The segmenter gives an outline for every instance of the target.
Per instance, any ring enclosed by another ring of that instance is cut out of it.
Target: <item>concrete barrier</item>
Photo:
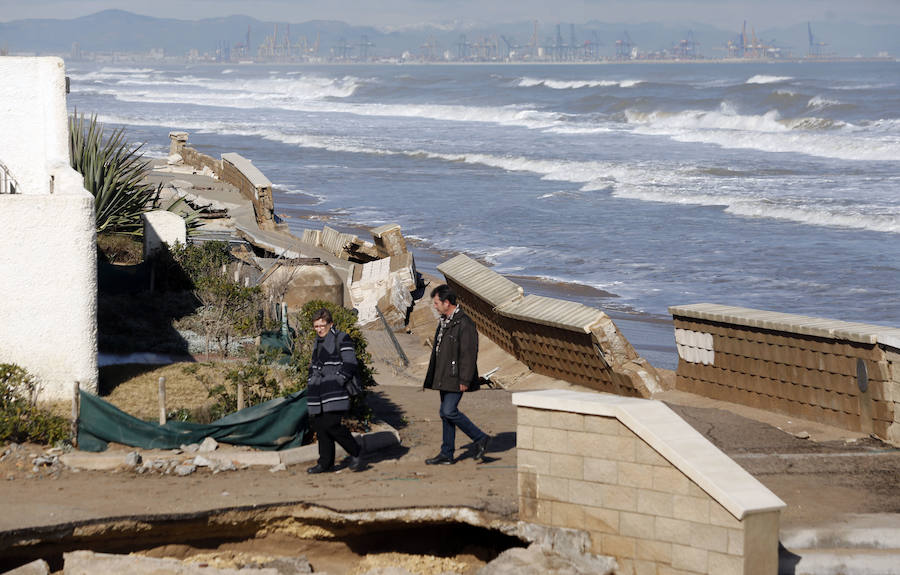
[[[676,343],[679,355],[676,383],[678,389],[709,397],[769,410],[850,430],[871,433],[895,445],[900,443],[900,329],[705,303],[668,308],[674,319]]]
[[[574,302],[533,295],[525,296],[521,287],[465,255],[459,255],[438,266],[480,331],[535,372],[600,390],[623,395],[648,397],[660,389],[659,378],[653,367],[640,357],[606,314],[599,310]]]
[[[513,403],[518,406],[517,442],[519,515],[521,520],[549,526],[583,530],[590,534],[593,553],[615,556],[621,573],[742,574],[772,574],[778,571],[779,518],[786,504],[662,403],[652,400],[561,390],[513,393]]]

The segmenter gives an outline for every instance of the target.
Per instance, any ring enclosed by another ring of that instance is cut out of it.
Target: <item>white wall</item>
[[[69,398],[74,381],[79,381],[85,390],[97,391],[96,252],[92,195],[84,190],[81,176],[69,167],[64,63],[58,58],[30,58],[0,57],[0,160],[18,182],[18,195],[0,195],[0,362],[17,363],[37,376],[43,386],[42,399]]]

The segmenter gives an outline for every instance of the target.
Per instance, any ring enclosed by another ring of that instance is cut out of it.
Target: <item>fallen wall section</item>
[[[518,406],[517,442],[519,514],[520,520],[556,527],[584,530],[590,534],[594,553],[616,557],[620,573],[669,573],[731,575],[772,574],[778,571],[779,517],[786,504],[659,401],[560,390],[513,393],[513,403]]]
[[[680,354],[675,387],[688,392],[807,419],[854,431],[870,433],[895,445],[900,444],[900,329],[722,305],[703,303],[668,308],[674,319],[676,345]]]
[[[659,378],[654,368],[640,357],[606,314],[601,311],[578,303],[533,295],[525,296],[521,287],[465,255],[459,255],[438,266],[480,331],[535,372],[596,389],[621,395],[648,397],[660,389]]]

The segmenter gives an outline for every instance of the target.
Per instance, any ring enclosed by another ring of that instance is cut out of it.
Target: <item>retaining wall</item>
[[[272,184],[259,169],[254,166],[251,161],[235,153],[227,153],[222,155],[222,168],[220,179],[236,187],[244,197],[252,202],[259,227],[263,230],[272,230],[279,229],[278,223],[274,213],[274,203],[272,195]]]
[[[713,304],[695,304],[671,307],[679,356],[676,387],[689,392],[820,422],[850,430],[871,433],[896,445],[900,442],[900,329]]]
[[[519,519],[544,525],[583,530],[590,534],[594,553],[616,557],[620,574],[652,573],[736,575],[777,573],[778,567],[778,539],[780,511],[786,504],[709,442],[660,401],[557,390],[513,394],[513,403],[519,407],[517,432]]]
[[[464,255],[459,255],[438,266],[481,332],[536,372],[603,391],[626,395],[649,397],[655,391],[659,390],[659,378],[652,366],[639,356],[605,313],[578,303],[532,295],[525,296],[523,288]]]

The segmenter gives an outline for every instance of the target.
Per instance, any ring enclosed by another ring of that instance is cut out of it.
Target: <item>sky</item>
[[[319,19],[343,21],[353,25],[367,25],[388,29],[428,23],[476,22],[491,23],[514,22],[534,19],[544,22],[582,23],[591,20],[637,24],[643,22],[694,22],[710,24],[725,29],[739,28],[744,20],[757,29],[784,26],[811,21],[847,21],[865,24],[900,24],[900,0],[251,0],[154,0],[150,2],[110,0],[0,0],[0,21],[34,18],[68,19],[91,14],[106,9],[115,8],[146,15],[188,20],[242,14],[265,21],[300,22]]]

